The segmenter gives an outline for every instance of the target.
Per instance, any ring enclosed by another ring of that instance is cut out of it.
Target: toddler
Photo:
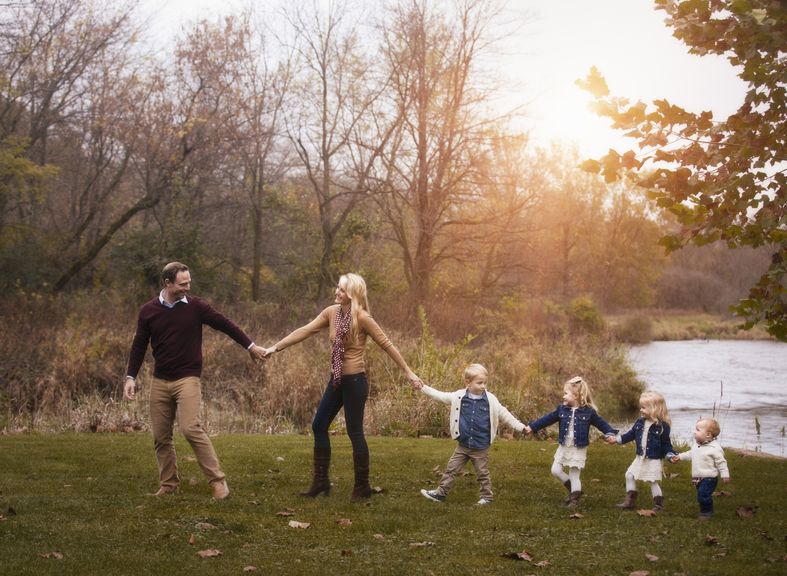
[[[433,490],[422,489],[421,494],[432,501],[443,502],[452,486],[455,477],[469,460],[473,463],[477,479],[480,485],[480,498],[476,504],[481,506],[491,503],[493,498],[492,486],[488,468],[488,458],[489,448],[496,436],[499,423],[501,422],[521,432],[524,428],[524,424],[514,417],[487,388],[488,376],[487,370],[481,364],[471,364],[464,370],[464,380],[465,388],[452,392],[443,392],[417,382],[413,383],[414,388],[419,389],[429,397],[450,406],[450,434],[458,443],[440,480],[438,488]]]
[[[709,418],[699,419],[695,426],[694,437],[695,442],[689,451],[684,452],[671,458],[671,462],[675,463],[680,460],[691,460],[692,482],[696,487],[699,507],[699,519],[708,521],[713,515],[713,493],[717,485],[719,475],[724,483],[730,482],[730,476],[723,450],[716,439],[720,432],[720,425],[715,419]]]
[[[592,399],[590,387],[582,377],[577,376],[564,383],[563,403],[552,412],[526,425],[524,430],[528,433],[534,432],[559,421],[559,443],[551,470],[552,474],[560,480],[570,493],[565,503],[571,508],[578,506],[582,493],[580,473],[585,464],[591,424],[605,434],[607,443],[615,443],[616,431],[597,413],[597,409]],[[568,474],[564,473],[563,467],[568,467]]]
[[[615,506],[622,509],[635,509],[638,492],[636,488],[636,480],[650,484],[653,501],[653,510],[660,511],[664,509],[664,498],[659,484],[663,476],[662,459],[676,456],[670,441],[670,420],[665,400],[662,395],[652,391],[644,391],[640,397],[640,417],[628,431],[616,438],[618,443],[625,444],[634,440],[636,448],[636,457],[625,473],[626,495],[625,500]]]

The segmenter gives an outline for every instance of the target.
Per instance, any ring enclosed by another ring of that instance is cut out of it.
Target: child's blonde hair
[[[478,363],[474,363],[467,366],[464,371],[464,381],[469,382],[479,375],[487,376],[488,372],[486,368],[482,365]]]
[[[651,417],[658,422],[663,422],[671,426],[671,422],[664,397],[660,394],[651,390],[646,390],[641,395],[639,401],[641,405],[646,407],[650,413]]]
[[[580,406],[588,406],[596,410],[597,408],[592,398],[592,394],[588,384],[581,376],[576,376],[564,382],[564,389],[570,389],[573,394],[578,400]]]
[[[720,426],[717,420],[710,418],[701,418],[697,423],[698,427],[702,426],[704,428],[711,434],[714,439],[720,434]]]

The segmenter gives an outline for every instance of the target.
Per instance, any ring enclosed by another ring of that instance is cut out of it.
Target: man
[[[264,349],[256,345],[240,328],[201,299],[189,295],[191,279],[188,267],[178,262],[171,262],[164,267],[161,274],[163,288],[157,297],[143,305],[139,313],[137,327],[131,348],[123,393],[128,400],[135,400],[136,378],[150,342],[154,359],[154,376],[150,391],[150,416],[159,471],[160,484],[155,496],[163,496],[175,493],[180,485],[173,442],[173,429],[176,416],[180,429],[192,447],[198,463],[208,480],[214,500],[223,500],[229,495],[229,489],[212,444],[200,421],[202,354],[202,324],[224,333],[247,349],[254,360],[264,359]]]

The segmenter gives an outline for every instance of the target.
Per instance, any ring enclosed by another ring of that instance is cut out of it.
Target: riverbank
[[[742,320],[728,316],[717,315],[696,311],[647,309],[609,315],[606,318],[610,331],[623,341],[635,344],[641,344],[654,341],[697,340],[774,340],[762,327],[756,326],[748,331],[741,328]]]
[[[145,496],[156,489],[156,466],[149,434],[70,434],[0,436],[0,564],[6,574],[48,576],[173,573],[218,576],[246,573],[302,575],[433,574],[528,574],[592,576],[648,571],[652,574],[782,575],[785,568],[783,535],[787,526],[781,485],[787,473],[787,461],[728,455],[732,480],[715,499],[716,516],[709,522],[699,522],[688,462],[668,466],[663,486],[666,510],[652,517],[614,508],[624,495],[623,473],[633,458],[633,446],[617,447],[595,442],[589,448],[587,466],[582,475],[585,494],[577,511],[564,507],[565,489],[548,473],[556,445],[552,441],[500,439],[492,447],[489,464],[496,497],[492,505],[477,508],[478,485],[472,472],[458,478],[446,503],[434,503],[420,496],[419,489],[434,487],[456,443],[448,439],[368,438],[372,455],[371,482],[381,491],[365,503],[349,503],[352,486],[352,453],[347,438],[333,437],[332,492],[329,498],[303,499],[296,495],[311,475],[312,438],[299,435],[218,435],[214,442],[232,491],[228,501],[214,502],[187,444],[176,435],[183,484],[178,495],[161,499]],[[649,509],[650,499],[641,491],[640,508]],[[197,552],[218,551],[203,560]]]

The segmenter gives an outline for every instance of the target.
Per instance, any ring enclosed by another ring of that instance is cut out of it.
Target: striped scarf
[[[342,366],[345,350],[344,339],[349,330],[351,322],[351,314],[350,310],[343,314],[341,306],[339,306],[336,311],[335,328],[335,336],[333,344],[331,357],[332,375],[331,382],[334,389],[337,390],[340,384],[342,373]]]

